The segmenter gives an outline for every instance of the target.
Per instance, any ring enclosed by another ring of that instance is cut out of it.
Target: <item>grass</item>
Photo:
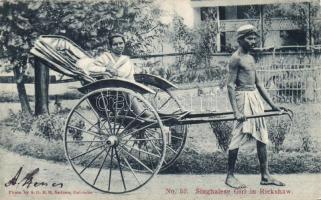
[[[193,150],[187,148],[185,153],[174,163],[174,165],[167,170],[166,173],[190,173],[194,174],[215,173],[226,173],[227,155],[228,154],[218,151],[211,153],[200,153]],[[321,173],[321,152],[288,152],[280,151],[279,153],[275,153],[269,152],[269,167],[271,173],[280,173],[284,174],[293,173]],[[259,165],[257,157],[256,152],[245,152],[239,154],[236,166],[236,172],[243,174],[259,174]]]
[[[49,141],[42,137],[37,136],[30,134],[26,134],[19,132],[13,132],[10,127],[6,126],[1,126],[2,133],[0,136],[0,145],[4,148],[10,151],[17,153],[21,155],[27,155],[32,157],[61,162],[65,162],[66,160],[64,152],[63,143],[62,141],[55,141],[53,140]]]
[[[15,152],[21,155],[27,155],[32,157],[60,162],[66,162],[64,150],[64,146],[62,141],[49,141],[41,137],[16,132],[12,133],[8,127],[2,127],[3,132],[11,134],[0,134],[0,142],[1,146],[10,151]],[[227,154],[220,151],[210,152],[198,152],[186,146],[186,149],[177,161],[167,170],[162,173],[186,173],[197,174],[220,173],[226,173]],[[287,151],[281,151],[278,153],[269,152],[269,161],[270,171],[273,173],[281,173],[285,174],[290,173],[321,173],[321,152],[319,151],[307,152]],[[256,152],[246,152],[240,152],[238,159],[236,171],[242,174],[255,174],[259,173],[259,167]]]
[[[73,91],[68,91],[63,94],[55,95],[49,95],[49,100],[54,100],[57,98],[60,100],[70,100],[79,99],[84,95],[82,94],[76,90]],[[0,102],[19,102],[19,97],[17,93],[15,92],[0,92]],[[32,102],[35,100],[34,95],[28,95],[28,100]]]

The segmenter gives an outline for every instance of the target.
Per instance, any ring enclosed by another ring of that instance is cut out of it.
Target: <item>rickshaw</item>
[[[145,185],[157,173],[170,167],[183,151],[187,136],[187,125],[223,121],[235,120],[232,112],[225,112],[193,113],[184,109],[177,98],[171,91],[177,87],[172,83],[158,76],[147,74],[135,74],[135,81],[118,78],[112,78],[96,79],[77,67],[77,60],[92,57],[80,47],[66,37],[54,35],[43,35],[36,40],[34,46],[31,50],[32,54],[47,66],[53,70],[82,82],[82,87],[77,89],[84,95],[72,108],[65,122],[64,145],[66,157],[74,171],[86,184],[99,191],[116,194],[134,191]],[[266,110],[263,114],[247,116],[248,119],[259,117],[265,117],[279,115],[287,115],[292,119],[292,111],[281,112]],[[138,102],[142,110],[138,112],[133,107],[133,102]],[[153,117],[147,118],[143,115],[147,112]]]

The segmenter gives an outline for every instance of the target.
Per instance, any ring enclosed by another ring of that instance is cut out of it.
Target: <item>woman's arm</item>
[[[105,70],[106,68],[98,62],[98,64],[96,60],[97,59],[91,58],[83,58],[77,61],[77,66],[82,69],[88,74],[95,73],[105,72]]]
[[[109,57],[104,54],[101,55],[95,58],[88,58],[80,59],[77,63],[78,66],[84,70],[87,74],[92,75],[101,75],[106,73],[112,76],[118,76],[118,70],[113,68],[113,63],[110,59]]]

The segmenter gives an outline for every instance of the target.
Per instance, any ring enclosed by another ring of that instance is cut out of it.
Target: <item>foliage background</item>
[[[142,0],[142,1],[127,0],[121,1],[110,0],[108,1],[65,1],[5,1],[0,3],[0,22],[2,58],[6,58],[13,66],[20,63],[25,64],[27,55],[34,41],[39,35],[48,34],[56,34],[63,35],[74,41],[86,50],[95,53],[108,49],[108,36],[112,33],[123,33],[126,37],[128,41],[126,50],[128,54],[134,54],[149,53],[154,50],[157,40],[161,37],[165,27],[159,19],[162,12],[153,1]]]

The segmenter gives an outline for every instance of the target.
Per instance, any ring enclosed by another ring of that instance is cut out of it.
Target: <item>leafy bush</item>
[[[50,115],[30,116],[30,115],[19,112],[16,114],[11,111],[10,112],[10,116],[9,120],[5,120],[11,123],[13,132],[17,132],[16,131],[25,133],[26,134],[32,134],[38,136],[44,137],[45,139],[52,140],[61,140],[63,139],[62,135],[64,131],[64,125],[66,113],[68,109],[60,113],[55,113]]]
[[[44,137],[49,140],[62,140],[63,138],[62,133],[63,135],[64,129],[64,123],[65,119],[60,115],[40,115],[35,118],[33,123],[32,126],[32,133],[35,135]]]
[[[28,133],[31,131],[34,118],[28,114],[24,113],[20,111],[16,114],[11,110],[9,110],[9,119],[5,120],[5,122],[7,122],[11,124],[12,125],[12,129],[15,133],[15,131],[19,131],[23,132]]]
[[[300,112],[297,112],[294,119],[293,128],[294,134],[298,135],[300,140],[301,144],[300,150],[303,151],[309,152],[310,151],[314,148],[313,145],[313,141],[311,136],[309,132],[308,133],[309,128],[314,121],[319,119],[320,121],[320,116],[318,117],[316,111],[300,110]]]
[[[273,150],[278,153],[282,148],[282,146],[287,135],[289,131],[291,125],[288,119],[284,117],[275,117],[273,118],[268,118],[267,120],[267,124],[268,128],[269,138],[273,146]],[[232,134],[231,134],[233,126],[233,122],[231,121],[223,121],[219,122],[211,122],[210,124],[217,141],[219,148],[226,152],[228,149],[228,147],[232,137]]]
[[[232,132],[233,122],[229,121],[219,121],[217,122],[211,122],[210,124],[214,134],[217,140],[217,143],[220,148],[221,149],[225,152],[228,150],[229,144],[231,140],[232,137],[231,130]]]
[[[284,117],[275,117],[271,118],[268,118],[267,120],[267,124],[268,128],[269,138],[273,146],[273,151],[278,152],[282,149],[283,144],[287,134],[288,134],[291,127],[290,128],[291,125],[288,119]]]

